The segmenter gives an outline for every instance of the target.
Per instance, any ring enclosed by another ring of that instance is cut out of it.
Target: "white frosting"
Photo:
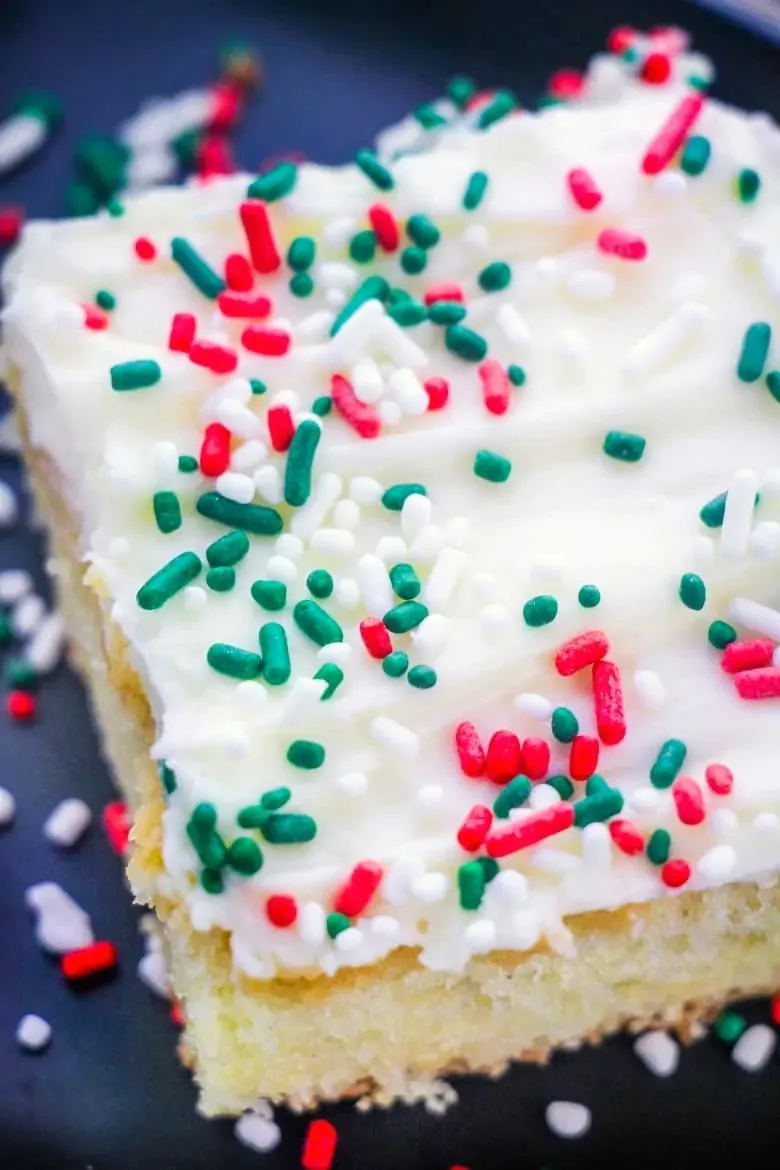
[[[129,201],[125,216],[31,225],[7,270],[6,348],[20,374],[35,443],[51,454],[81,531],[83,555],[106,584],[110,614],[126,635],[158,723],[156,755],[178,779],[164,816],[165,888],[187,902],[195,928],[230,930],[236,966],[261,979],[281,969],[366,964],[404,943],[419,946],[422,963],[452,970],[493,947],[527,949],[545,934],[558,948],[572,945],[560,921],[565,914],[650,899],[668,892],[649,860],[620,853],[603,824],[568,831],[506,858],[476,912],[460,909],[456,871],[469,858],[455,833],[473,804],[493,805],[498,786],[461,775],[453,734],[462,719],[475,722],[484,744],[500,727],[552,742],[551,774],[566,773],[569,748],[549,735],[551,708],[571,707],[584,734],[596,734],[589,671],[564,679],[553,669],[553,653],[569,636],[603,628],[623,677],[628,733],[619,747],[602,746],[598,771],[626,797],[623,812],[645,835],[668,828],[674,857],[690,861],[689,889],[772,875],[780,863],[780,703],[742,701],[707,640],[707,625],[780,607],[780,407],[762,383],[740,382],[735,371],[746,327],[776,317],[780,255],[780,149],[770,123],[708,101],[695,130],[711,139],[713,158],[702,177],[642,175],[639,164],[647,145],[686,92],[680,82],[655,87],[613,78],[600,65],[590,102],[507,118],[484,133],[458,128],[392,163],[395,188],[380,194],[357,168],[301,167],[293,193],[270,208],[281,251],[301,232],[317,238],[313,296],[298,300],[288,292],[289,269],[255,283],[275,304],[269,324],[293,331],[286,357],[259,358],[238,343],[243,322],[223,318],[168,258],[170,237],[183,234],[219,272],[227,253],[247,250],[237,210],[249,180],[242,176],[187,189],[166,189]],[[154,613],[138,608],[136,591],[164,562],[187,549],[200,554],[227,529],[195,513],[195,499],[215,483],[176,471],[177,455],[198,453],[205,423],[219,418],[234,434],[232,465],[217,486],[234,500],[279,504],[286,457],[271,450],[265,418],[270,405],[286,403],[300,423],[336,372],[350,377],[362,402],[376,404],[384,425],[378,439],[361,440],[334,411],[323,421],[311,499],[298,510],[281,505],[285,529],[278,538],[253,536],[232,592],[213,592],[201,577]],[[417,296],[443,280],[463,284],[470,326],[487,339],[490,358],[522,365],[528,376],[502,417],[486,412],[476,365],[446,352],[441,327],[428,323],[402,330],[372,301],[330,340],[333,314],[359,281],[375,271]],[[184,829],[195,804],[212,801],[225,842],[239,835],[236,813],[279,784],[292,789],[289,810],[316,818],[317,838],[299,846],[261,844],[266,862],[252,878],[226,872],[224,894],[209,894],[197,883],[201,867]],[[403,560],[414,563],[430,615],[414,633],[392,636],[414,665],[434,665],[438,684],[426,691],[387,675],[362,646],[357,624],[395,603],[386,569]],[[376,200],[389,204],[399,220],[425,212],[444,233],[421,276],[406,276],[394,255],[355,266],[345,244]],[[227,678],[210,669],[205,652],[215,640],[256,652],[258,628],[271,619],[287,629],[293,674],[283,687]],[[687,743],[684,773],[703,785],[708,816],[698,827],[680,825],[671,791],[652,788],[648,773],[662,743],[674,737]],[[336,590],[322,605],[343,626],[345,643],[320,649],[295,627],[290,612],[314,568],[328,568]],[[219,377],[166,348],[173,313],[194,313],[198,337],[236,346],[237,374]],[[333,941],[325,930],[335,892],[359,860],[378,862],[385,876],[370,905]],[[162,382],[137,392],[112,392],[109,367],[138,358],[161,363]],[[641,234],[649,250],[641,264],[605,257],[594,242],[605,227]],[[564,178],[572,167],[587,167],[605,196],[595,213],[574,206]],[[106,331],[84,329],[73,309],[104,287],[118,297]],[[602,452],[604,434],[615,429],[644,435],[648,445],[639,464],[618,462]],[[150,496],[162,488],[178,492],[184,524],[166,536],[155,529]],[[280,614],[262,611],[250,596],[251,582],[269,576],[288,584],[288,605]],[[471,472],[480,447],[513,460],[507,483],[488,483]],[[286,763],[287,747],[298,738],[324,745],[325,765],[311,772]],[[523,622],[523,603],[542,592],[558,598],[558,617],[538,630]],[[735,485],[722,531],[705,529],[697,517],[704,502]],[[292,927],[270,926],[264,906],[272,893],[295,897],[299,916]],[[511,264],[512,282],[504,292],[482,292],[475,274],[496,259]],[[701,613],[684,607],[677,593],[682,573],[702,575],[708,596]],[[398,514],[378,502],[386,487],[413,480],[426,485]],[[732,796],[716,796],[704,786],[704,769],[717,760],[736,775]],[[466,181],[478,169],[490,175],[487,195],[476,212],[460,208]],[[763,188],[750,206],[735,198],[735,176],[744,166],[758,169]],[[338,662],[346,679],[328,701],[313,676],[323,662]],[[429,413],[421,383],[434,375],[451,383],[447,405]],[[143,234],[160,249],[156,261],[141,263],[131,245]],[[603,599],[595,610],[578,605],[578,589],[597,584]],[[532,810],[558,801],[553,789],[536,787]],[[778,640],[777,619],[760,612],[764,633]],[[268,394],[251,396],[245,377],[265,380]]]

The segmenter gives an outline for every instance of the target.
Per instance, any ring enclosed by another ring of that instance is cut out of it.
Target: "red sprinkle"
[[[269,408],[267,415],[267,422],[271,444],[274,450],[281,453],[287,451],[290,446],[295,430],[294,420],[290,408],[285,404],[278,404]]]
[[[734,783],[734,777],[730,768],[723,764],[719,763],[714,763],[707,766],[705,773],[705,779],[707,784],[711,791],[717,795],[727,795],[731,793]]]
[[[600,744],[597,738],[581,734],[577,734],[572,741],[570,749],[569,764],[569,773],[573,781],[584,781],[594,774],[598,765],[600,750]]]
[[[612,840],[618,849],[628,856],[635,856],[644,851],[644,836],[637,826],[625,819],[617,818],[609,822],[607,826]]]
[[[624,260],[637,261],[643,260],[647,254],[647,244],[643,238],[630,232],[612,228],[608,228],[601,231],[596,239],[597,247],[604,253]]]
[[[631,48],[635,41],[637,35],[636,30],[628,26],[619,26],[611,31],[607,40],[607,47],[608,51],[614,54],[620,54]]]
[[[683,98],[652,140],[642,160],[641,167],[643,173],[650,175],[658,174],[672,159],[682,145],[688,133],[702,110],[704,103],[704,96],[695,92]]]
[[[134,250],[138,258],[143,261],[151,261],[155,259],[157,255],[157,251],[156,247],[152,241],[146,237],[139,237],[134,242]]]
[[[245,256],[239,253],[231,253],[226,258],[224,268],[224,278],[229,289],[238,292],[246,292],[252,289],[254,281],[251,265]]]
[[[427,307],[438,301],[450,301],[462,303],[464,300],[464,294],[461,286],[448,282],[435,285],[428,288],[424,295],[424,303]]]
[[[265,356],[283,356],[289,349],[291,341],[290,335],[282,329],[256,326],[248,326],[242,331],[241,340],[246,349]]]
[[[265,908],[267,918],[272,925],[281,929],[288,928],[294,924],[297,918],[298,910],[296,900],[290,895],[276,894],[268,897]]]
[[[724,650],[721,661],[722,669],[729,673],[737,673],[742,671],[771,666],[775,644],[769,639],[758,638],[750,640],[736,641],[728,645]]]
[[[523,758],[521,741],[513,732],[506,730],[499,730],[494,733],[489,741],[485,765],[485,772],[489,779],[498,784],[505,784],[522,772],[523,764]]]
[[[323,1119],[316,1119],[309,1124],[304,1143],[301,1160],[302,1170],[330,1170],[335,1152],[338,1136],[335,1127],[329,1122]]]
[[[441,377],[432,377],[423,383],[424,388],[428,396],[429,403],[428,408],[429,411],[437,411],[443,408],[447,403],[449,398],[450,388],[448,381]]]
[[[35,715],[37,710],[36,698],[28,692],[17,690],[9,692],[6,699],[7,711],[11,718],[18,722],[30,721]]]
[[[100,941],[86,947],[69,952],[61,957],[61,971],[66,978],[75,981],[103,971],[107,971],[116,967],[118,959],[116,947],[109,941]]]
[[[489,807],[481,805],[475,805],[467,814],[457,833],[457,841],[466,852],[474,853],[481,848],[490,829],[493,821],[493,814]]]
[[[486,409],[494,415],[503,415],[508,409],[511,398],[511,384],[503,366],[496,359],[487,359],[478,367],[478,372],[482,385],[483,398]]]
[[[371,227],[374,231],[380,247],[386,252],[395,252],[399,246],[400,240],[400,230],[396,219],[390,208],[384,204],[377,203],[368,208],[368,217]]]
[[[593,665],[592,678],[597,728],[600,739],[606,745],[613,746],[622,741],[626,733],[622,688],[619,669],[615,663],[603,660]]]
[[[9,246],[15,242],[20,234],[24,219],[24,209],[17,207],[7,206],[0,208],[0,246]]]
[[[194,314],[180,312],[175,314],[172,320],[169,335],[168,346],[171,351],[188,353],[194,340],[196,329],[196,320]]]
[[[225,472],[229,468],[230,455],[231,432],[222,424],[215,422],[207,425],[204,431],[199,460],[201,470],[204,475],[215,478]]]
[[[185,1024],[185,1020],[182,1008],[180,1003],[178,1000],[174,1000],[170,1008],[169,1016],[174,1025],[179,1028],[184,1028]]]
[[[229,145],[226,139],[218,136],[210,136],[203,139],[197,150],[196,163],[198,175],[203,179],[234,174],[236,169]]]
[[[584,77],[582,73],[576,70],[563,68],[553,73],[548,82],[547,89],[550,95],[561,100],[573,100],[581,95],[584,85]]]
[[[85,314],[84,323],[85,327],[97,331],[103,330],[108,327],[109,321],[108,314],[98,306],[88,303],[82,305]]]
[[[671,73],[671,63],[668,55],[661,52],[651,52],[646,58],[642,67],[640,76],[647,84],[664,84],[669,80]]]
[[[495,858],[504,857],[536,844],[571,827],[574,822],[574,807],[570,803],[562,802],[530,814],[521,821],[515,822],[488,836],[485,845],[488,856]]]
[[[780,1027],[780,995],[774,995],[771,1001],[770,1009],[772,1022],[776,1025]]]
[[[687,860],[681,859],[671,859],[664,864],[661,869],[660,874],[663,884],[669,888],[678,888],[684,885],[689,879],[691,875],[691,868]]]
[[[104,807],[102,815],[103,826],[112,847],[119,856],[123,856],[127,852],[129,845],[129,836],[131,824],[126,804],[121,801],[115,801]]]
[[[691,826],[700,824],[704,821],[706,814],[702,790],[699,785],[694,779],[687,777],[679,777],[673,784],[671,789],[678,818],[682,824]]]
[[[566,179],[569,190],[577,206],[586,211],[594,210],[602,201],[603,195],[590,173],[585,168],[575,168],[567,173]]]
[[[357,862],[348,878],[335,894],[333,905],[336,912],[341,913],[351,918],[363,913],[379,886],[383,876],[383,867],[373,860]]]
[[[211,106],[207,123],[210,129],[219,129],[224,130],[230,128],[236,120],[241,111],[242,103],[240,90],[228,81],[224,81],[215,85],[211,91]]]
[[[269,298],[261,294],[245,297],[236,295],[232,292],[223,292],[218,295],[217,304],[220,311],[225,317],[232,318],[263,319],[269,316],[273,307]]]
[[[473,723],[466,721],[459,723],[455,733],[455,743],[461,770],[467,777],[476,778],[482,776],[485,770],[486,760],[485,752],[477,730]]]
[[[380,433],[381,424],[379,416],[372,406],[357,399],[350,383],[342,375],[334,374],[331,380],[331,395],[333,406],[347,423],[364,439],[374,438]]]
[[[550,746],[544,739],[537,737],[528,737],[522,743],[522,773],[530,779],[536,781],[544,779],[548,774],[550,762]]]
[[[189,357],[191,362],[207,369],[216,374],[228,374],[233,372],[238,364],[238,354],[229,347],[205,340],[193,342],[189,352]]]
[[[554,662],[557,672],[564,677],[570,676],[587,666],[591,666],[603,659],[609,651],[609,642],[603,631],[595,630],[586,632],[575,637],[562,645],[558,650],[555,656]]]
[[[374,617],[369,617],[360,622],[359,628],[360,636],[367,651],[372,658],[381,660],[387,657],[392,651],[392,643],[389,632],[381,619]]]
[[[780,697],[780,667],[768,667],[768,668],[745,671],[735,676],[735,684],[740,697],[747,700],[759,700]]]
[[[251,260],[254,267],[260,274],[268,274],[277,270],[281,265],[281,259],[274,238],[266,205],[261,200],[246,200],[240,205],[239,212],[249,248]]]

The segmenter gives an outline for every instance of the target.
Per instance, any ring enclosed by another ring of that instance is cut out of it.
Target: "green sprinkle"
[[[286,633],[284,627],[276,622],[267,622],[262,625],[259,632],[259,642],[263,666],[263,678],[269,685],[274,686],[282,685],[290,679],[291,667]]]
[[[654,787],[661,789],[669,788],[677,777],[683,766],[687,753],[687,748],[684,742],[678,739],[669,739],[663,743],[650,770],[650,780]]]
[[[395,323],[404,328],[414,327],[424,322],[428,317],[428,311],[424,304],[408,298],[394,304],[387,309],[387,314]]]
[[[287,600],[287,586],[283,582],[275,580],[265,580],[259,579],[252,584],[250,591],[252,598],[264,609],[268,611],[278,611],[285,607]]]
[[[478,909],[483,899],[486,883],[485,873],[478,861],[474,860],[462,864],[458,870],[457,877],[460,905],[463,910],[474,911]]]
[[[158,767],[158,771],[162,785],[166,793],[169,795],[176,791],[177,785],[176,777],[174,772],[165,762],[161,762]]]
[[[311,494],[313,465],[316,452],[321,436],[321,425],[312,419],[304,419],[295,429],[288,451],[284,479],[284,499],[290,506],[299,507],[306,503]]]
[[[224,892],[224,882],[221,870],[206,867],[202,870],[200,876],[200,883],[205,892],[211,895],[218,895]]]
[[[500,867],[498,861],[490,857],[485,856],[481,856],[475,859],[482,869],[486,884],[489,884],[497,876],[500,871]]]
[[[522,367],[516,364],[511,364],[507,366],[507,375],[511,383],[517,387],[522,387],[527,380],[525,371]]]
[[[737,194],[740,201],[745,204],[752,203],[756,198],[759,192],[761,184],[761,179],[759,174],[753,168],[744,168],[739,173],[736,180]]]
[[[261,176],[252,181],[247,191],[247,196],[251,199],[258,199],[268,202],[275,202],[291,193],[297,181],[298,169],[297,165],[289,161],[283,161]]]
[[[9,688],[28,691],[35,690],[39,681],[39,675],[35,668],[23,658],[14,657],[6,661],[3,672],[5,681]]]
[[[385,278],[375,275],[367,278],[357,289],[335,318],[330,330],[330,337],[336,336],[343,326],[360,307],[368,301],[374,299],[384,302],[388,296],[390,287]]]
[[[737,639],[737,632],[733,626],[727,622],[720,620],[715,620],[710,624],[707,635],[709,643],[718,650],[722,650]]]
[[[356,263],[363,264],[373,262],[377,247],[377,238],[373,229],[368,228],[358,231],[351,239],[349,245],[349,256]]]
[[[327,685],[325,690],[320,697],[320,701],[325,701],[331,698],[344,679],[344,672],[336,663],[324,663],[317,671],[313,677],[318,680],[324,680]]]
[[[287,761],[298,768],[309,770],[317,769],[323,765],[325,758],[325,750],[322,745],[315,741],[299,739],[292,742],[288,748],[286,755]]]
[[[187,240],[181,237],[174,237],[171,242],[171,254],[174,261],[200,292],[209,299],[215,300],[226,287],[224,280],[218,274],[199,254]]]
[[[561,706],[554,709],[551,719],[551,730],[555,739],[562,743],[571,743],[579,731],[579,723],[576,716],[569,708]]]
[[[445,92],[455,106],[459,109],[463,109],[474,95],[477,91],[477,85],[471,78],[465,75],[457,75],[449,80],[445,88]]]
[[[235,565],[248,553],[250,545],[249,539],[243,531],[236,530],[220,537],[207,546],[205,553],[206,559],[211,566],[218,567]]]
[[[488,184],[488,176],[485,172],[477,171],[472,173],[468,180],[467,185],[462,200],[462,205],[464,209],[470,211],[476,209],[482,201],[486,192]]]
[[[301,272],[294,275],[289,282],[289,288],[291,293],[296,297],[303,298],[310,296],[314,290],[314,281],[308,272]]]
[[[426,251],[420,247],[414,246],[409,246],[402,251],[400,258],[401,269],[409,275],[416,275],[423,271],[427,265],[428,259]]]
[[[236,583],[236,573],[234,568],[229,566],[214,567],[209,569],[206,575],[206,583],[209,588],[216,592],[227,592],[233,589]]]
[[[156,523],[158,528],[162,533],[167,534],[177,530],[181,526],[182,520],[181,509],[178,498],[174,492],[165,490],[156,492],[153,496],[153,509]]]
[[[434,669],[425,665],[417,665],[410,670],[408,674],[408,680],[409,684],[417,689],[429,689],[435,686],[437,682],[437,675]]]
[[[775,370],[768,373],[765,380],[766,385],[771,395],[776,402],[780,403],[780,371]]]
[[[447,124],[447,119],[434,110],[432,106],[426,103],[417,107],[413,112],[413,116],[423,129],[430,130]]]
[[[215,671],[237,679],[248,680],[255,679],[260,675],[262,668],[262,660],[260,655],[226,643],[213,643],[208,649],[206,657],[208,663]]]
[[[695,135],[686,140],[680,161],[681,170],[688,175],[694,177],[701,175],[709,163],[711,152],[711,146],[709,141],[706,137]]]
[[[766,361],[771,340],[771,326],[764,322],[757,322],[750,325],[746,331],[743,340],[737,368],[737,376],[742,382],[749,383],[757,381],[762,375]]]
[[[709,528],[718,528],[722,526],[724,518],[728,492],[723,492],[706,503],[699,512],[699,516],[703,523]]]
[[[339,624],[315,601],[304,600],[297,603],[293,610],[293,618],[300,631],[321,647],[334,643],[338,643],[344,640],[343,631]]]
[[[473,465],[473,472],[478,477],[492,483],[503,483],[507,481],[511,473],[512,465],[510,460],[496,453],[482,449],[477,451]]]
[[[584,608],[594,608],[599,605],[601,598],[600,590],[594,585],[588,584],[582,586],[578,593],[578,602]]]
[[[69,215],[81,217],[94,214],[99,208],[99,200],[97,194],[83,183],[70,183],[67,189],[66,196],[66,209]]]
[[[493,802],[493,809],[495,816],[501,819],[507,819],[511,811],[524,805],[530,795],[532,788],[531,782],[525,775],[518,775],[511,780],[501,791]]]
[[[445,346],[450,352],[464,360],[472,362],[479,362],[485,357],[488,348],[486,340],[478,333],[461,324],[447,326],[445,333]]]
[[[731,1010],[724,1010],[713,1023],[712,1029],[720,1040],[727,1044],[734,1044],[747,1028],[747,1021],[743,1015]]]
[[[696,611],[702,610],[706,601],[706,587],[701,577],[693,573],[686,573],[681,576],[678,591],[680,599],[687,608]]]
[[[276,535],[282,530],[282,518],[276,509],[258,505],[239,503],[214,491],[202,494],[196,501],[196,509],[203,516],[228,526],[260,535]]]
[[[387,167],[383,165],[372,150],[362,149],[355,154],[355,163],[368,179],[379,189],[385,191],[391,190],[396,184],[392,174]]]
[[[646,439],[640,435],[614,430],[606,433],[603,442],[603,450],[605,454],[620,461],[633,463],[639,461],[643,456],[646,445]]]
[[[656,829],[651,835],[646,845],[646,855],[648,859],[653,865],[660,866],[666,863],[669,858],[671,847],[671,838],[669,833],[665,830],[661,829]]]
[[[411,600],[418,596],[421,590],[421,584],[413,567],[407,563],[398,563],[389,569],[389,576],[394,592],[404,600]]]
[[[199,465],[198,461],[194,456],[186,454],[178,456],[178,468],[179,472],[188,474],[193,473],[198,470]]]
[[[227,863],[230,868],[243,876],[251,876],[258,872],[262,867],[264,859],[262,851],[259,846],[252,838],[244,836],[235,839],[227,849]]]
[[[505,117],[518,107],[517,99],[509,90],[498,90],[492,101],[480,112],[477,122],[477,128],[484,130]]]
[[[109,312],[116,308],[116,298],[109,290],[99,290],[95,295],[95,304],[102,309]]]
[[[382,506],[391,511],[401,511],[408,497],[415,494],[427,495],[424,485],[417,483],[398,483],[386,489],[381,498]]]
[[[406,231],[413,243],[424,249],[428,249],[436,245],[441,237],[441,232],[429,217],[422,214],[415,214],[410,217],[406,224]]]
[[[316,250],[315,240],[310,236],[299,236],[292,240],[287,253],[287,264],[294,272],[303,272],[310,268],[314,262]]]
[[[545,782],[557,792],[563,800],[569,800],[574,792],[574,784],[567,776],[559,774],[548,778]]]
[[[459,301],[438,300],[429,305],[427,311],[428,318],[432,323],[442,326],[456,324],[462,320],[466,315],[467,310]]]
[[[393,651],[382,660],[382,669],[386,675],[392,678],[398,678],[403,676],[407,671],[409,664],[409,659],[407,654],[402,651]]]
[[[488,265],[480,271],[477,278],[480,288],[486,292],[502,291],[509,286],[512,276],[510,265],[502,261],[495,261]]]
[[[346,930],[350,928],[351,923],[347,916],[338,912],[331,912],[326,917],[326,930],[329,938],[333,940]]]
[[[121,218],[125,213],[125,207],[115,198],[110,198],[106,204],[106,210],[111,218]]]
[[[201,863],[207,868],[220,870],[226,861],[226,848],[216,828],[216,811],[212,805],[204,801],[194,809],[186,828],[187,835]]]
[[[311,817],[305,814],[281,813],[273,813],[261,828],[263,835],[268,842],[274,844],[296,844],[309,842],[317,835],[317,822]]]
[[[162,371],[158,362],[151,360],[138,360],[116,364],[110,368],[111,387],[117,391],[127,391],[147,388],[159,382],[162,376]]]
[[[558,614],[558,602],[552,595],[538,595],[526,601],[523,607],[523,619],[530,628],[538,628],[551,623]]]
[[[292,795],[291,790],[285,786],[280,786],[273,789],[267,790],[261,797],[260,803],[263,808],[268,811],[277,811],[289,802]]]
[[[309,573],[306,580],[306,585],[313,597],[322,600],[331,596],[334,588],[334,583],[332,575],[326,569],[316,569]]]
[[[401,287],[391,287],[389,291],[385,302],[387,310],[403,302],[411,301],[414,299],[408,291]]]
[[[201,570],[201,560],[192,550],[179,554],[155,573],[139,588],[136,597],[139,607],[145,610],[155,610],[160,608],[178,592],[184,588],[198,576]]]
[[[620,813],[623,807],[624,799],[619,791],[605,785],[603,789],[588,795],[574,803],[574,823],[576,827],[583,828],[590,824],[603,822]]]
[[[200,802],[193,810],[191,817],[191,822],[201,830],[210,830],[216,827],[217,819],[217,812],[215,806],[209,802]]]
[[[10,615],[8,611],[0,610],[0,646],[5,647],[9,645],[13,640],[13,632]]]
[[[272,810],[261,804],[243,807],[237,814],[237,822],[240,827],[246,829],[263,829],[270,817]]]
[[[332,406],[332,400],[330,396],[326,395],[322,395],[317,397],[313,402],[311,408],[313,413],[319,417],[325,417],[331,412]]]
[[[595,795],[609,789],[606,781],[600,774],[594,774],[586,780],[585,791],[587,796]]]
[[[252,394],[257,396],[264,395],[267,391],[267,385],[259,379],[255,378],[250,378],[249,381],[250,387]]]
[[[429,611],[427,607],[418,601],[405,601],[386,612],[383,619],[385,625],[390,632],[398,634],[406,633],[415,628],[428,616]]]

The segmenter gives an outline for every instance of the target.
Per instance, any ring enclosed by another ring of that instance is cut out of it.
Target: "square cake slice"
[[[122,215],[31,225],[5,271],[4,353],[36,501],[49,529],[61,605],[111,765],[133,815],[132,886],[161,919],[205,1113],[237,1113],[261,1096],[302,1106],[346,1095],[405,1096],[444,1071],[489,1070],[624,1026],[690,1023],[737,995],[773,990],[780,982],[780,365],[773,332],[780,296],[780,136],[771,122],[723,107],[692,86],[684,52],[665,84],[647,84],[625,60],[597,60],[580,101],[526,114],[502,96],[442,107],[443,126],[400,128],[341,169],[283,163],[258,178],[242,176],[128,199]]]

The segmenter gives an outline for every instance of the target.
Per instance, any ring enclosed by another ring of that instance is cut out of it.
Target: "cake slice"
[[[769,120],[727,109],[693,87],[683,54],[663,85],[620,58],[601,60],[579,101],[525,114],[504,95],[482,99],[410,150],[359,153],[355,164],[335,169],[283,163],[267,174],[151,193],[127,202],[122,215],[31,225],[5,271],[5,354],[35,497],[49,528],[60,601],[109,759],[134,817],[131,884],[161,920],[205,1113],[237,1113],[261,1096],[302,1106],[346,1095],[404,1096],[444,1071],[489,1070],[624,1026],[690,1024],[734,996],[774,990],[780,978],[780,375],[772,329],[780,296],[780,136]]]

